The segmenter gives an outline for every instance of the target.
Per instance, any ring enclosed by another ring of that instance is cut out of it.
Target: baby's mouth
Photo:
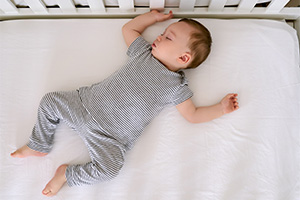
[[[156,46],[154,42],[153,41],[153,44],[151,45],[154,49]]]

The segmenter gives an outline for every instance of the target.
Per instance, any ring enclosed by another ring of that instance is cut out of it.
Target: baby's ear
[[[177,62],[183,65],[189,66],[187,64],[191,61],[192,57],[190,53],[188,52],[187,52],[183,54],[177,59]]]

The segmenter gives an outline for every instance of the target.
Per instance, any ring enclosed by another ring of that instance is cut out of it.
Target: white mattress
[[[283,22],[262,20],[228,20],[198,19],[210,29],[213,39],[212,53],[202,66],[197,69],[185,71],[194,94],[193,101],[200,106],[215,104],[227,93],[236,91],[239,95],[240,110],[213,121],[201,124],[190,124],[183,119],[174,107],[167,108],[151,123],[133,149],[127,155],[125,165],[116,179],[91,186],[87,186],[70,188],[66,186],[52,199],[93,200],[99,199],[112,200],[128,199],[183,200],[297,200],[300,195],[300,85],[298,41],[294,30]],[[27,142],[36,119],[36,111],[41,97],[47,92],[59,90],[71,90],[100,81],[119,68],[126,60],[126,47],[121,34],[121,27],[128,19],[83,19],[79,20],[24,20],[0,22],[0,195],[0,199],[24,200],[49,199],[42,195],[41,191],[54,174],[57,167],[64,163],[71,164],[89,162],[88,152],[78,135],[63,123],[56,132],[54,150],[44,158],[12,159],[9,154]],[[154,26],[146,30],[144,37],[151,42],[172,20]]]

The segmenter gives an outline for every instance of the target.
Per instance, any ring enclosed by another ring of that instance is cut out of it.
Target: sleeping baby
[[[159,35],[153,43],[149,44],[141,35],[146,28],[158,22],[164,21],[172,18],[172,12],[164,14],[155,10],[141,15],[133,19],[123,26],[122,30],[125,42],[128,47],[127,54],[129,58],[127,62],[123,67],[101,82],[88,87],[83,87],[73,91],[48,93],[42,98],[38,110],[38,117],[28,143],[11,154],[14,158],[24,158],[30,156],[46,156],[52,149],[56,127],[61,121],[76,130],[87,146],[91,159],[87,164],[69,165],[65,164],[58,167],[54,176],[42,191],[45,196],[54,196],[66,182],[68,186],[77,186],[87,184],[94,184],[101,181],[107,181],[117,176],[123,165],[126,152],[131,149],[145,128],[160,111],[167,106],[175,106],[183,117],[191,123],[207,122],[238,109],[237,94],[233,93],[227,95],[218,103],[212,106],[196,107],[191,99],[193,94],[184,75],[183,69],[194,68],[200,65],[209,55],[212,41],[209,31],[200,23],[191,19],[182,19],[166,28],[163,34]]]

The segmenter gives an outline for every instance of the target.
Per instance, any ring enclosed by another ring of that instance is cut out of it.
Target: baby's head
[[[209,54],[212,41],[209,31],[201,24],[195,20],[189,19],[184,18],[175,23],[168,26],[164,33],[157,37],[157,39],[153,42],[152,47],[152,55],[156,58],[161,62],[168,68],[173,71],[177,71],[181,69],[188,68],[194,68],[198,66],[206,59]]]
[[[197,21],[190,19],[184,18],[178,21],[180,22],[184,22],[195,28],[196,30],[191,33],[189,43],[188,45],[191,51],[193,57],[192,61],[188,66],[187,68],[195,68],[199,66],[203,61],[205,61],[209,54],[210,53],[212,40],[210,33],[207,28]]]

